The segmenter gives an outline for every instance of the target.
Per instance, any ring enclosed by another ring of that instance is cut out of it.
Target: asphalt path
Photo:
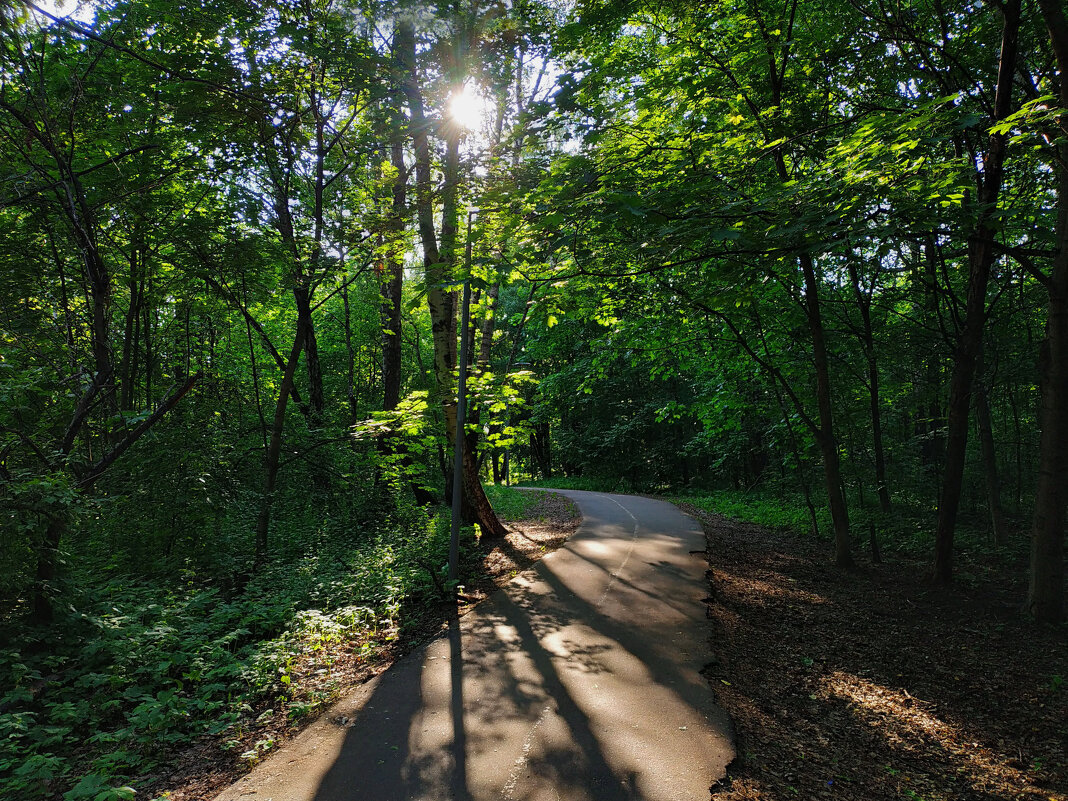
[[[452,621],[445,632],[361,687],[214,801],[491,801],[708,801],[711,784],[721,778],[735,753],[729,726],[699,671],[710,658],[704,607],[704,537],[698,525],[669,503],[640,497],[564,490],[580,508],[584,522],[564,547],[548,555],[466,616]]]

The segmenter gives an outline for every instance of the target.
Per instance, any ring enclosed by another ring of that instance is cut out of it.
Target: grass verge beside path
[[[1019,613],[1025,574],[1007,569],[997,576],[962,565],[962,579],[954,591],[937,590],[926,581],[927,562],[898,552],[884,564],[847,573],[832,568],[827,543],[782,527],[774,530],[719,515],[683,501],[679,506],[702,522],[706,533],[712,580],[710,611],[714,659],[704,670],[721,704],[732,717],[739,737],[739,758],[712,798],[724,801],[776,801],[829,798],[863,801],[1008,801],[1068,801],[1068,640],[1065,629],[1037,628]]]

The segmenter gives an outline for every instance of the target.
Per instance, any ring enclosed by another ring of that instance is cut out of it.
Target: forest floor
[[[1064,629],[1041,628],[1026,620],[1019,610],[1026,586],[1023,564],[1007,575],[1005,565],[977,558],[959,558],[956,586],[952,591],[937,589],[927,580],[927,563],[895,555],[884,563],[844,573],[830,565],[830,545],[812,538],[735,521],[680,503],[705,526],[710,561],[713,662],[704,671],[737,730],[739,757],[712,796],[718,801],[778,801],[819,798],[930,801],[1068,801],[1068,638]]]
[[[167,759],[165,763],[179,767],[155,778],[152,791],[157,799],[172,801],[203,801],[211,798],[242,776],[260,759],[296,734],[315,717],[307,715],[295,723],[288,711],[310,698],[322,697],[328,691],[330,700],[383,672],[396,660],[439,632],[446,623],[448,604],[442,603],[439,608],[420,611],[417,625],[407,627],[385,647],[366,648],[364,643],[350,642],[330,656],[328,669],[324,669],[322,658],[312,658],[291,668],[293,695],[270,708],[250,710],[248,717],[256,725],[218,737],[207,737]],[[546,554],[562,546],[582,521],[576,506],[561,495],[545,491],[536,503],[528,504],[521,520],[511,520],[503,514],[509,533],[505,544],[480,543],[475,556],[482,568],[463,588],[461,615]]]

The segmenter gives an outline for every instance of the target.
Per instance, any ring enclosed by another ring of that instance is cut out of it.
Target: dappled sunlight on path
[[[368,684],[217,800],[226,801],[252,796],[301,801],[412,801],[416,799],[662,799],[668,801],[708,798],[709,786],[721,776],[733,755],[727,724],[699,670],[707,659],[703,541],[697,525],[668,504],[647,499],[576,492],[567,494],[579,503],[585,521],[569,545],[545,558],[468,616],[451,621],[448,631]]]

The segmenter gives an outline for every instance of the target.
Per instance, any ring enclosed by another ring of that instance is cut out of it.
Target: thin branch
[[[65,18],[53,15],[32,2],[26,0],[27,7],[46,17],[67,30],[129,56],[142,64],[158,70],[171,79],[204,85],[231,96],[244,99],[257,104],[265,104],[274,108],[289,111],[295,110],[264,97],[260,97],[226,86],[215,81],[186,74],[170,68],[126,46],[118,44],[92,31]]]
[[[186,381],[183,385],[166,397],[153,413],[135,428],[109,452],[92,466],[78,481],[78,487],[89,487],[104,474],[109,467],[145,433],[176,405],[203,374],[199,371]]]

